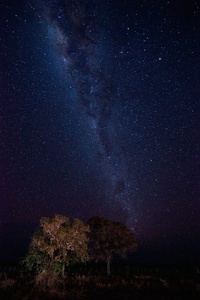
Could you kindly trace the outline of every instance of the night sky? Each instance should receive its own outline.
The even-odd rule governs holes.
[[[199,261],[200,243],[200,42],[200,4],[193,0],[161,1],[155,0],[70,0],[25,1],[3,0],[0,5],[1,41],[0,45],[1,63],[1,78],[0,83],[1,101],[1,211],[1,258],[14,257],[27,250],[28,241],[42,216],[52,217],[56,214],[63,214],[72,218],[77,217],[86,222],[91,217],[96,215],[123,222],[136,234],[139,246],[137,257],[138,261],[159,262],[180,262],[186,259]]]

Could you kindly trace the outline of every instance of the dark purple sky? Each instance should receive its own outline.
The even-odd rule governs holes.
[[[200,6],[197,1],[155,1],[73,0],[25,1],[3,0],[0,5],[1,17],[1,96],[3,100],[1,108],[2,133],[1,140],[2,189],[1,216],[2,257],[13,254],[13,242],[18,254],[26,250],[27,242],[42,216],[52,216],[57,213],[80,218],[84,221],[95,214],[123,222],[134,231],[141,247],[141,260],[166,262],[183,260],[185,256],[198,261],[200,226],[200,62]]]

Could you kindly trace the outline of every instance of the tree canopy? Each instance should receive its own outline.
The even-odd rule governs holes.
[[[78,219],[74,219],[71,223],[68,217],[61,215],[56,215],[52,218],[48,218],[44,217],[40,219],[40,229],[36,231],[36,232],[32,238],[29,249],[29,251],[25,259],[25,263],[27,267],[31,270],[32,269],[39,271],[47,269],[62,270],[62,273],[64,276],[65,266],[71,263],[82,261],[83,262],[88,260],[89,258],[87,250],[88,240],[87,234],[89,231],[89,226],[84,224],[83,222]]]
[[[107,265],[107,274],[110,274],[110,261],[113,255],[116,254],[120,255],[122,257],[126,257],[128,252],[134,252],[137,248],[137,243],[134,234],[126,226],[121,223],[112,221],[104,218],[98,217],[92,217],[88,222],[90,227],[89,240],[89,252],[92,258],[97,261],[101,260],[106,261]]]

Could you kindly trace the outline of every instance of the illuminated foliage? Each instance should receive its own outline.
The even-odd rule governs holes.
[[[60,272],[64,275],[65,270],[65,266],[77,262],[83,262],[88,260],[88,256],[87,247],[88,241],[87,234],[89,231],[89,226],[83,224],[83,222],[78,219],[74,219],[74,221],[70,222],[69,218],[62,215],[55,215],[55,218],[49,218],[43,217],[40,221],[40,229],[33,236],[30,245],[29,251],[24,261],[29,270],[35,270],[38,272],[51,269]]]

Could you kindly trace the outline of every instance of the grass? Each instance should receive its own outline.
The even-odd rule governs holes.
[[[70,270],[70,273],[63,278],[58,277],[56,273],[43,272],[35,276],[32,274],[24,273],[18,270],[7,272],[3,272],[0,281],[0,299],[3,300],[49,300],[64,299],[73,300],[77,299],[94,300],[118,300],[127,299],[136,300],[200,300],[200,275],[197,268],[193,266],[188,267],[166,266],[152,267],[154,266],[126,266],[120,269],[117,265],[112,269],[116,271],[110,277],[102,273],[101,266],[90,268],[87,265],[84,269],[78,267]]]

